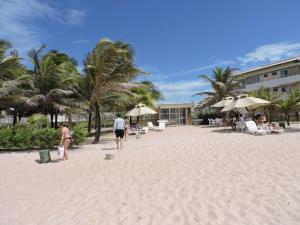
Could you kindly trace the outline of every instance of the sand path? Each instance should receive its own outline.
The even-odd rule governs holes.
[[[241,133],[225,133],[219,128],[204,128],[188,126],[168,128],[163,132],[151,132],[139,139],[132,137],[127,141],[124,151],[115,151],[115,158],[111,160],[104,160],[104,153],[113,147],[112,136],[106,137],[107,141],[97,145],[85,145],[82,149],[71,152],[69,161],[44,164],[35,163],[39,153],[22,153],[0,154],[0,225],[96,225],[182,225],[194,224],[205,225],[229,225],[233,224],[254,225],[300,225],[300,132],[292,132],[281,135],[253,136]],[[56,157],[55,152],[51,152],[52,158]]]

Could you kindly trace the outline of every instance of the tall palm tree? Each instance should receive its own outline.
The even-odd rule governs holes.
[[[300,101],[300,90],[298,89],[292,89],[288,97],[285,99],[281,101],[280,108],[285,117],[287,121],[287,125],[290,126],[290,114],[293,112],[295,112],[298,105],[297,105]]]
[[[45,47],[43,46],[38,49],[32,49],[28,54],[32,60],[34,66],[33,75],[34,84],[38,91],[36,95],[32,97],[38,104],[42,113],[46,115],[50,113],[51,121],[51,127],[54,127],[53,119],[55,115],[55,123],[57,123],[57,114],[64,111],[69,110],[74,102],[74,95],[79,88],[79,74],[76,68],[76,65],[73,59],[70,58],[67,54],[52,50],[44,55],[40,54]]]
[[[207,92],[200,92],[193,95],[207,96],[206,97],[202,102],[201,100],[200,107],[203,107],[211,105],[221,100],[225,97],[230,96],[234,96],[242,92],[234,90],[237,86],[237,82],[232,79],[232,68],[228,67],[224,69],[221,67],[217,67],[211,72],[213,72],[212,76],[204,75],[199,75],[198,77],[206,81],[211,84],[212,90],[213,91]]]
[[[29,98],[33,91],[33,85],[31,81],[30,76],[24,74],[28,73],[27,72],[24,66],[20,63],[20,59],[16,50],[9,51],[12,46],[9,42],[4,40],[0,40],[0,104],[0,109],[4,110],[11,109],[13,116],[13,126],[17,121],[17,117],[21,118],[22,114],[29,109],[35,104]]]
[[[90,89],[90,101],[91,107],[89,107],[95,111],[95,121],[96,131],[93,143],[98,143],[100,138],[101,128],[101,123],[100,106],[102,106],[102,102],[113,93],[125,93],[129,94],[131,93],[129,89],[133,87],[137,87],[138,85],[130,83],[138,74],[142,73],[133,63],[134,59],[133,58],[134,53],[132,47],[127,43],[119,41],[114,42],[108,39],[101,39],[96,45],[96,46],[87,56],[84,63],[84,70],[88,78]]]
[[[11,80],[23,75],[24,75],[26,71],[24,66],[20,64],[20,59],[18,56],[18,52],[15,50],[8,51],[12,47],[11,43],[5,40],[0,40],[0,80]]]

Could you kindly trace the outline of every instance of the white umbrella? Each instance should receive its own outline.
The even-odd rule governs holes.
[[[234,101],[234,98],[232,97],[227,97],[225,98],[224,98],[220,101],[216,103],[213,105],[212,106],[212,107],[221,108],[222,108],[228,105]]]
[[[141,103],[139,103],[139,104],[134,107],[136,108],[134,108],[125,114],[127,116],[133,116],[135,117],[147,114],[154,114],[158,113],[145,105]]]
[[[266,105],[271,103],[271,102],[261,99],[253,97],[252,97],[245,95],[239,95],[236,100],[233,101],[233,102],[226,106],[221,110],[222,112],[229,111],[234,110],[232,109],[249,108],[255,108]]]

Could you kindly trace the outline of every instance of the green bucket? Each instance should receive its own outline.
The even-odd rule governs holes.
[[[50,153],[49,150],[41,150],[39,151],[40,159],[41,163],[47,163],[51,161]]]

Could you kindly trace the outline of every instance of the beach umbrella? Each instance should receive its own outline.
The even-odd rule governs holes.
[[[243,108],[250,108],[252,109],[260,107],[272,103],[263,99],[253,97],[246,95],[240,95],[231,103],[226,106],[221,110],[222,112],[229,111],[236,109]]]
[[[142,115],[150,114],[154,114],[158,113],[145,105],[141,103],[140,103],[137,105],[131,110],[124,115],[129,116],[131,116],[138,117]],[[138,128],[138,132],[136,137],[139,138],[140,138],[140,132]]]
[[[234,98],[232,97],[227,97],[225,98],[224,98],[220,101],[216,103],[213,105],[212,106],[212,107],[221,108],[222,108],[228,105],[234,101]]]
[[[133,116],[135,117],[148,114],[154,114],[158,113],[145,105],[141,103],[140,103],[137,105],[131,110],[124,115],[129,116]]]

